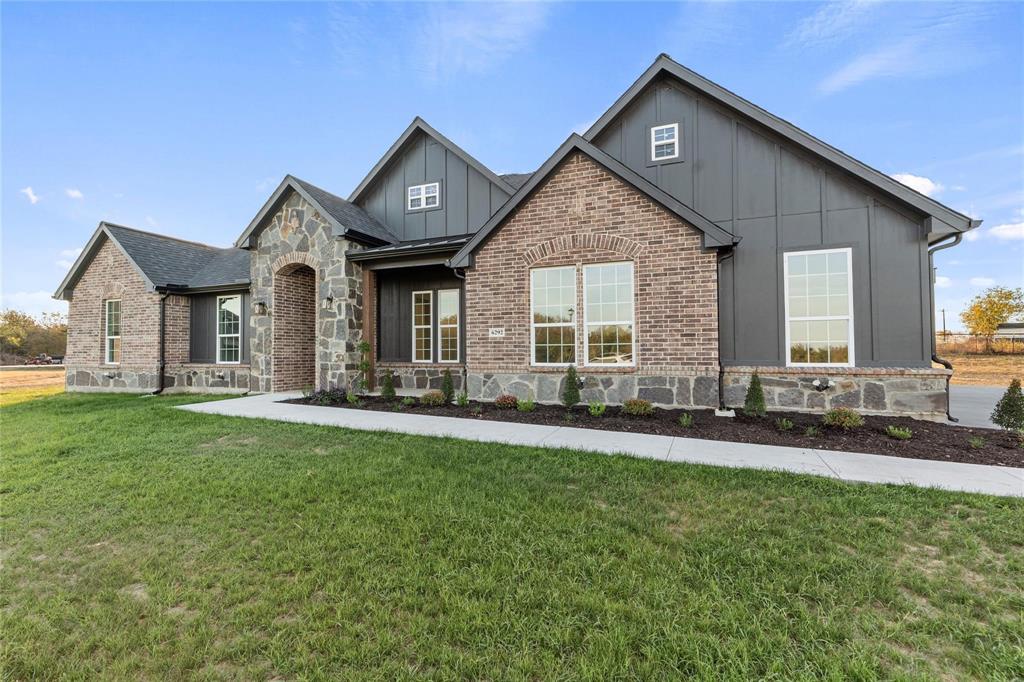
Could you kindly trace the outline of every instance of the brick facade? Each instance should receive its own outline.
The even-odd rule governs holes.
[[[556,381],[538,376],[564,373],[564,369],[530,366],[530,268],[629,260],[634,264],[636,367],[587,367],[578,361],[583,358],[582,316],[577,316],[576,355],[581,373],[591,377],[593,390],[614,388],[610,403],[645,393],[660,404],[717,404],[717,264],[715,251],[702,249],[702,234],[583,155],[572,154],[476,253],[474,266],[466,271],[466,360],[470,393],[487,398],[496,390],[533,391],[540,400],[557,393]],[[577,310],[583,310],[582,275],[577,267]],[[505,328],[505,337],[490,338],[489,328]],[[625,375],[633,378],[624,381],[613,378]]]
[[[316,272],[305,264],[291,264],[278,271],[275,276],[273,294],[273,308],[274,312],[272,337],[273,349],[273,390],[281,391],[311,388],[315,384],[316,334]]]

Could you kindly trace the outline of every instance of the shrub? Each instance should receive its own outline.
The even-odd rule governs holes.
[[[565,385],[562,395],[562,403],[569,409],[580,402],[580,381],[574,365],[569,365],[566,370]]]
[[[401,402],[395,402],[390,409],[394,412],[401,412],[406,409],[406,405]]]
[[[454,401],[455,395],[455,391],[452,376],[450,370],[446,368],[443,373],[442,386],[441,391],[445,400],[444,404],[449,405]]]
[[[361,341],[357,347],[360,353],[360,361],[358,364],[358,371],[359,377],[357,380],[357,388],[359,392],[364,392],[369,388],[370,372],[371,367],[370,358],[370,353],[371,347],[369,343],[365,341]]]
[[[564,415],[563,420],[567,423],[573,423],[575,420],[575,416],[572,411],[567,410]]]
[[[974,436],[969,439],[969,446],[973,449],[980,449],[984,447],[986,443],[985,438],[978,436]]]
[[[343,403],[346,398],[346,393],[341,389],[325,389],[307,392],[306,397],[309,402],[325,406]]]
[[[456,402],[459,407],[464,407],[468,406],[469,402],[468,393],[464,391],[458,394],[456,398]]]
[[[692,414],[693,413],[685,412],[679,416],[678,421],[679,425],[684,428],[692,428],[694,425],[694,418]]]
[[[745,415],[753,417],[764,417],[766,413],[765,400],[764,395],[759,376],[755,370],[752,376],[746,393],[743,411]]]
[[[823,424],[830,427],[838,428],[844,431],[849,431],[864,425],[864,419],[859,413],[852,409],[839,407],[831,409],[825,412],[822,419]]]
[[[776,426],[779,431],[786,432],[790,431],[794,428],[794,424],[791,419],[785,418],[780,418],[775,421]]]
[[[885,430],[886,435],[897,440],[911,440],[913,433],[911,429],[907,427],[902,427],[894,425],[888,425]]]
[[[518,411],[523,412],[533,412],[536,408],[536,402],[532,399],[526,399],[518,401],[517,407]]]
[[[653,407],[650,401],[642,399],[635,398],[624,401],[623,406],[623,410],[627,415],[641,417],[650,416],[653,412]]]
[[[604,415],[608,406],[598,401],[593,401],[588,404],[588,410],[589,414],[593,417],[600,417]]]
[[[805,428],[804,435],[808,437],[817,437],[821,435],[821,429],[814,425],[810,425]]]
[[[1024,397],[1019,379],[1013,378],[1010,383],[1008,388],[997,404],[991,416],[991,421],[1005,429],[1018,431],[1024,429]]]
[[[495,400],[495,405],[500,409],[517,409],[519,401],[515,396],[508,394],[501,394]]]
[[[416,404],[416,399],[410,396],[402,397],[401,404],[406,407],[410,407]]]
[[[385,373],[382,380],[381,396],[384,400],[389,402],[395,400],[396,396],[396,392],[394,386],[394,378],[391,370],[389,368]]]
[[[361,401],[359,395],[354,392],[348,392],[345,396],[346,401],[351,405],[356,406],[360,405]]]
[[[419,400],[422,405],[432,407],[437,407],[445,405],[445,395],[439,390],[426,391],[423,395],[421,395]]]

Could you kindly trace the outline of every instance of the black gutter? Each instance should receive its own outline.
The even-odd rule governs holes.
[[[171,294],[164,292],[160,296],[159,349],[158,382],[157,389],[154,394],[158,395],[162,393],[165,387],[165,353],[166,345],[165,341],[166,323],[166,299]]]
[[[719,317],[719,330],[717,344],[719,369],[718,376],[718,392],[719,410],[723,411],[727,410],[724,398],[725,396],[724,383],[725,372],[722,360],[722,339],[720,327],[720,314]],[[728,260],[734,256],[734,249],[730,246],[729,248],[720,250],[717,255],[717,271],[716,276],[720,277],[721,273],[721,264]],[[720,292],[720,285],[718,289]]]
[[[933,260],[934,253],[958,245],[962,239],[962,233],[956,233],[950,242],[944,244],[940,242],[928,249],[929,283],[931,295],[931,306],[930,317],[932,321],[931,330],[931,360],[941,365],[948,370],[953,371],[952,363],[938,356],[937,351],[935,321],[934,267]],[[950,386],[951,376],[947,376],[946,382],[947,404],[947,419],[952,422],[959,422],[957,418],[953,417],[950,411]]]

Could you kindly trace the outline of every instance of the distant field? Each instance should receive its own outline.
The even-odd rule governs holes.
[[[65,369],[61,366],[50,369],[33,369],[0,371],[0,405],[7,405],[61,392],[64,386]]]
[[[1006,386],[1013,377],[1024,379],[1024,355],[1020,354],[958,354],[954,353],[942,354],[940,350],[940,356],[950,361],[954,367],[954,373],[952,379],[953,385],[981,385]]]

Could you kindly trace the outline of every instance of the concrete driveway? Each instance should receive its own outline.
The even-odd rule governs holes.
[[[950,385],[950,410],[953,417],[959,419],[958,425],[963,426],[989,428],[999,428],[990,421],[990,416],[999,399],[1006,390],[1001,387],[979,386],[966,386]]]

